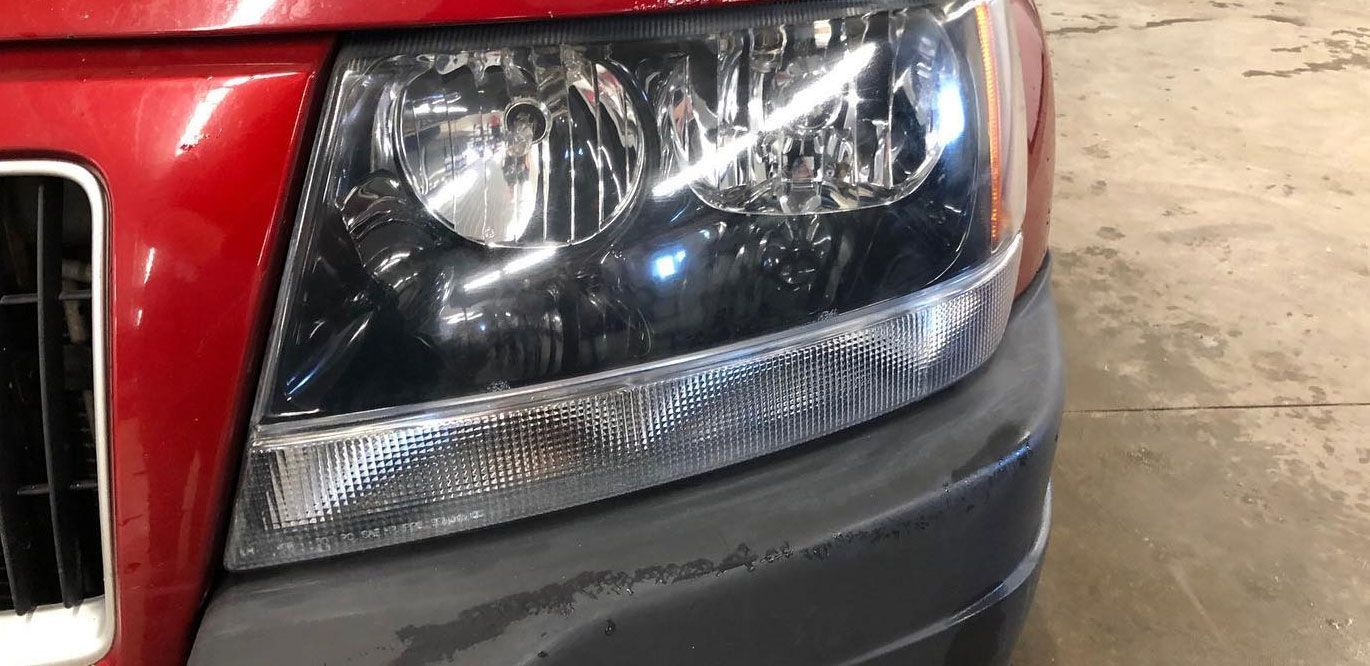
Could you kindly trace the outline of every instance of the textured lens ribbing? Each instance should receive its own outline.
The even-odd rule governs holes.
[[[971,372],[992,354],[1006,327],[1017,273],[1019,241],[987,265],[925,292],[825,320],[797,330],[659,364],[403,411],[385,410],[349,424],[302,421],[260,430],[252,443],[228,544],[228,567],[244,569],[354,551],[466,530],[609,497],[747,460],[868,420],[931,394]]]

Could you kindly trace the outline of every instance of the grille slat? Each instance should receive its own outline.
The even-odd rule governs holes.
[[[46,496],[50,491],[50,486],[47,484],[30,484],[18,487],[14,494],[21,496]],[[82,481],[75,481],[71,483],[68,489],[74,492],[88,491],[98,489],[98,484],[93,480],[84,480]]]
[[[57,298],[62,291],[63,233],[63,198],[60,193],[61,181],[47,179],[38,185],[37,262],[38,277],[37,288],[39,378],[43,425],[42,429],[49,487],[48,497],[59,585],[64,606],[71,607],[83,598],[80,564],[80,537],[74,525],[79,519],[69,489],[73,479],[73,460],[65,383],[64,337],[69,329],[63,305]]]
[[[34,540],[32,527],[26,519],[26,512],[19,509],[20,499],[13,489],[12,474],[5,473],[5,483],[0,486],[0,549],[3,555],[9,599],[0,598],[0,603],[8,602],[11,607],[20,614],[28,613],[36,606],[35,597],[32,590],[32,581],[21,575],[21,572],[34,570]],[[0,438],[0,451],[4,450],[6,442]],[[0,471],[8,471],[8,465],[0,465]]]
[[[37,294],[17,294],[11,295],[0,296],[0,306],[13,305],[29,305],[36,304],[38,299]],[[91,301],[91,292],[88,290],[76,290],[78,291],[63,292],[58,295],[58,300],[63,302],[72,301]]]
[[[0,586],[0,611],[26,614],[39,607],[58,604],[69,608],[103,592],[95,437],[91,316],[91,222],[88,202],[75,184],[62,178],[27,176],[0,178],[0,539],[4,584]]]

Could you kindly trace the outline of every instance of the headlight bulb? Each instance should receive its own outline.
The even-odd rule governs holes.
[[[620,218],[638,192],[644,170],[644,132],[627,86],[612,64],[598,60],[584,47],[552,46],[499,49],[407,58],[415,73],[395,100],[395,151],[409,186],[433,216],[463,238],[487,247],[553,247],[573,244],[590,238]]]

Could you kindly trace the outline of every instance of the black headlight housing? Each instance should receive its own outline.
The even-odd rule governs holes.
[[[794,4],[556,24],[458,28],[360,38],[341,51],[284,280],[227,553],[230,568],[254,567],[444,534],[605,497],[746,459],[865,420],[933,392],[972,370],[993,350],[1006,320],[1017,257],[1025,144],[1011,28],[999,3],[838,2]]]

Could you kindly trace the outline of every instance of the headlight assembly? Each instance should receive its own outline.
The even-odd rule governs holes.
[[[994,351],[1007,320],[1016,275],[1026,147],[1011,29],[999,2],[876,2],[809,3],[580,22],[464,28],[356,40],[339,57],[292,247],[256,408],[226,556],[229,568],[252,568],[448,534],[616,495],[720,467],[806,441],[899,408],[964,377]]]

